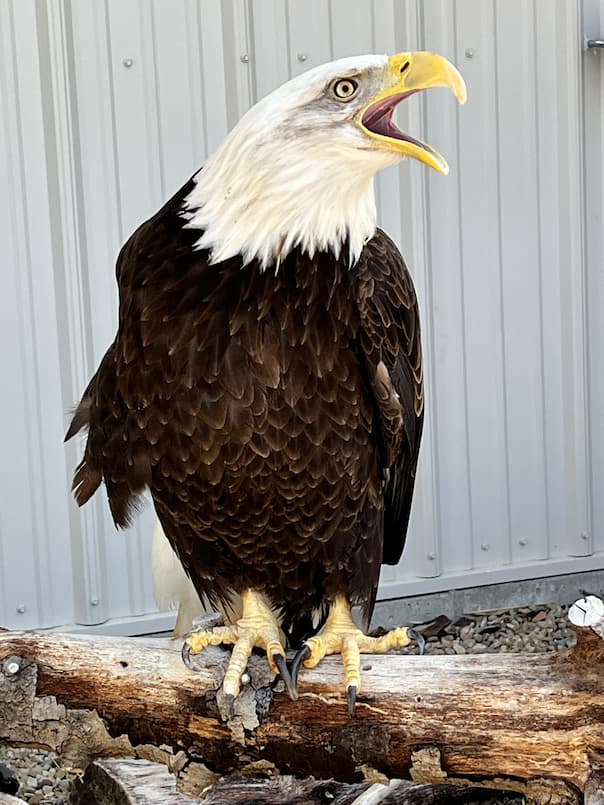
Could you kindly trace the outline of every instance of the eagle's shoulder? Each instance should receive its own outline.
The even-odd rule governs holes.
[[[161,267],[168,257],[172,261],[193,254],[195,242],[200,238],[200,231],[187,226],[188,220],[186,208],[186,201],[195,187],[195,180],[192,176],[157,212],[138,226],[122,246],[116,262],[116,275],[119,287],[127,286],[140,279],[139,274],[141,267],[151,269]]]

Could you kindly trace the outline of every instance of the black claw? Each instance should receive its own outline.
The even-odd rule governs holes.
[[[425,649],[426,641],[422,634],[413,628],[409,628],[407,631],[408,636],[412,639],[417,643],[420,655],[423,655]]]
[[[195,670],[194,665],[192,659],[192,654],[191,647],[186,638],[185,639],[181,651],[181,656],[184,664],[191,670]]]
[[[227,720],[233,718],[234,714],[234,705],[235,697],[231,694],[224,694],[223,703],[223,709],[226,713]]]
[[[292,686],[297,698],[298,694],[297,689],[298,676],[301,665],[311,655],[311,648],[306,644],[304,644],[295,655],[291,665],[291,672]]]
[[[277,667],[282,680],[291,699],[295,701],[298,697],[297,690],[287,665],[285,657],[281,654],[274,653],[271,658]]]
[[[354,718],[357,693],[357,685],[351,685],[347,688],[347,692],[348,712],[350,718]]]

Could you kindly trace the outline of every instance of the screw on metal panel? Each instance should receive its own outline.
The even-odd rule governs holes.
[[[488,551],[490,548],[490,544],[486,543],[482,543],[480,547],[482,551]]]
[[[582,540],[588,541],[590,538],[589,534],[584,532],[580,535]]]
[[[526,546],[528,543],[528,539],[524,537],[518,540],[519,545],[524,546]]]
[[[26,612],[26,606],[23,604],[19,604],[16,608],[17,613],[22,614]]]
[[[308,55],[305,53],[301,52],[297,54],[297,60],[300,62],[304,62],[308,59]]]
[[[436,558],[436,554],[433,552],[431,552],[427,554],[427,559],[431,560],[435,560]]]
[[[476,52],[474,48],[468,48],[465,50],[465,54],[466,58],[471,59],[473,58]]]
[[[248,54],[246,53],[244,53],[240,55],[240,61],[243,63],[249,63],[250,58]]]
[[[90,599],[90,602],[91,606],[97,606],[99,603],[99,599],[96,597],[94,597]]]
[[[123,66],[128,69],[132,67],[135,61],[131,58],[124,58],[122,61]]]

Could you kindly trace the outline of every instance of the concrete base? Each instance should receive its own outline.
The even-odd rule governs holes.
[[[604,570],[599,570],[537,579],[496,584],[398,599],[377,601],[371,627],[381,627],[389,629],[400,624],[425,622],[443,614],[454,620],[463,614],[528,605],[549,603],[570,604],[579,598],[584,591],[602,597],[604,590]]]

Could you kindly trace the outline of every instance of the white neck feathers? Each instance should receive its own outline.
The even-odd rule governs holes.
[[[376,213],[373,174],[361,160],[355,165],[340,158],[322,143],[313,148],[312,142],[259,142],[246,138],[236,127],[195,178],[196,186],[187,198],[188,226],[203,229],[203,234],[196,246],[210,251],[213,264],[241,253],[245,264],[255,259],[265,268],[278,263],[297,245],[311,257],[317,252],[330,251],[338,258],[345,240],[349,243],[351,263],[357,260],[365,243],[375,233]]]

